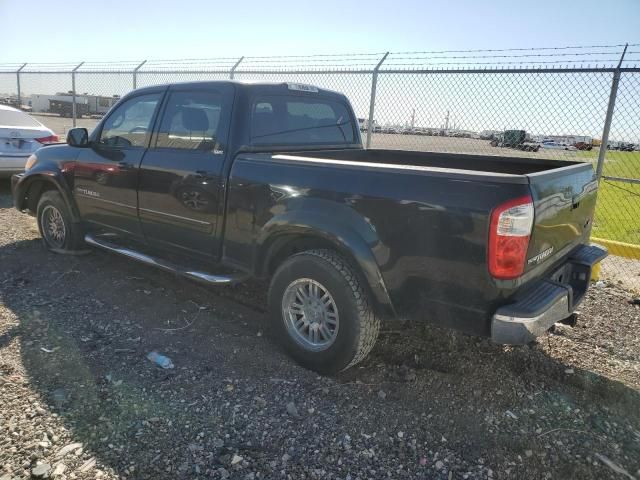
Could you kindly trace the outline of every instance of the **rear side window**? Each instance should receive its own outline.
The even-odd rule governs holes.
[[[220,132],[223,104],[223,98],[221,93],[213,92],[174,92],[170,95],[157,137],[156,148],[168,148],[203,151],[219,151],[220,147],[218,143]]]
[[[0,109],[0,127],[42,127],[42,125],[34,119],[28,115],[24,113],[19,111]]]
[[[294,96],[274,96],[260,96],[253,101],[251,126],[251,141],[253,145],[303,145],[307,144],[320,145],[350,144],[354,142],[354,127],[350,113],[347,107],[343,103],[321,98],[309,98]]]

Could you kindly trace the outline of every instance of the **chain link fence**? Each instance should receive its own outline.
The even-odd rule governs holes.
[[[614,255],[603,265],[603,276],[640,291],[640,68],[633,63],[640,60],[640,44],[548,48],[348,54],[342,55],[284,56],[114,62],[110,63],[90,62],[49,64],[21,63],[0,65],[0,102],[22,107],[62,136],[75,125],[91,129],[119,98],[133,89],[151,85],[189,81],[226,80],[306,83],[342,92],[349,97],[360,122],[366,147],[511,156],[533,156],[561,160],[592,162],[601,179],[593,237],[607,246]],[[518,131],[522,138],[516,145],[505,146],[505,131]]]

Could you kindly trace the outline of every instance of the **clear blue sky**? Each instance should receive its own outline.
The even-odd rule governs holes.
[[[0,63],[15,62],[189,58],[207,58],[221,56],[306,54],[448,49],[498,48],[631,43],[640,42],[640,0],[539,0],[528,2],[513,0],[480,1],[476,0],[428,1],[393,0],[356,2],[330,0],[314,1],[286,1],[252,0],[222,1],[200,0],[109,0],[93,1],[65,0],[61,3],[41,0],[0,0]]]

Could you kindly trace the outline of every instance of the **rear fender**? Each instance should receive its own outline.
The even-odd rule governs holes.
[[[396,317],[395,311],[373,252],[374,247],[381,244],[371,225],[366,220],[351,209],[331,202],[330,208],[314,209],[288,210],[271,218],[263,227],[257,239],[255,271],[260,274],[266,272],[270,261],[277,252],[274,247],[282,237],[294,236],[317,237],[331,244],[339,252],[347,255],[354,261],[371,292],[377,305],[385,315]]]

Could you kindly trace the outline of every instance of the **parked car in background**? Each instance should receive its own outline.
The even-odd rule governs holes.
[[[546,149],[564,150],[569,151],[574,151],[578,150],[578,148],[574,146],[564,143],[549,141],[547,141],[540,144],[541,148]]]
[[[479,138],[482,140],[493,140],[498,137],[501,133],[501,132],[493,130],[484,130],[479,133]]]
[[[58,142],[58,137],[51,130],[29,115],[15,108],[0,104],[0,178],[9,177],[13,174],[24,171],[28,157],[43,145]]]
[[[2,96],[4,97],[0,97],[0,105],[4,105],[16,108],[20,107],[18,99],[15,97],[8,97]]]
[[[620,151],[631,152],[635,150],[636,146],[632,143],[620,141],[612,141],[608,143],[607,148],[609,150]]]
[[[635,148],[634,144],[632,143],[621,143],[618,150],[628,152],[633,152]]]
[[[573,145],[577,150],[586,151],[588,151],[592,150],[593,146],[591,143],[582,142],[578,142]]]

